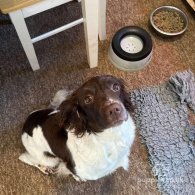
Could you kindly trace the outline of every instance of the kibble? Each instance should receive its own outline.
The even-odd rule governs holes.
[[[161,11],[155,14],[153,18],[154,24],[161,30],[165,32],[172,33],[174,33],[182,31],[184,27],[184,22],[182,18],[181,17],[178,12],[174,11],[170,11],[166,10],[167,11]]]

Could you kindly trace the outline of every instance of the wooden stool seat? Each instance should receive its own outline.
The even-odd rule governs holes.
[[[2,13],[6,14],[13,11],[24,8],[25,7],[29,6],[41,1],[42,0],[0,0],[0,9]]]

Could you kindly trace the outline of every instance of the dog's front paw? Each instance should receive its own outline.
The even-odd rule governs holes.
[[[129,165],[129,160],[127,156],[126,158],[124,158],[121,164],[121,168],[122,166],[124,170],[127,171],[128,171]]]
[[[79,177],[75,175],[72,175],[75,180],[79,182],[86,182],[87,180]]]

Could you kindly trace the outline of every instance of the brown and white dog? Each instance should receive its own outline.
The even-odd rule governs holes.
[[[112,76],[106,75],[94,77],[85,83],[68,97],[61,93],[57,93],[54,104],[60,104],[54,109],[39,110],[30,114],[25,123],[23,129],[22,138],[22,142],[26,150],[19,158],[23,162],[36,167],[46,174],[53,173],[64,174],[66,175],[71,174],[77,180],[95,180],[111,173],[121,166],[126,170],[128,169],[128,158],[131,146],[135,136],[135,126],[129,112],[132,110],[132,105],[125,90],[122,80]]]

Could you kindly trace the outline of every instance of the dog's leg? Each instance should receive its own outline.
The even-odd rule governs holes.
[[[26,152],[24,152],[24,153],[20,155],[19,160],[20,160],[25,163],[29,165],[34,166],[34,162],[33,164],[32,159],[30,155]]]
[[[40,165],[39,164],[34,166],[36,167],[43,173],[47,175],[54,174],[58,173],[57,172],[57,168],[53,167],[51,167]]]
[[[74,174],[67,168],[66,163],[62,161],[59,165],[57,169],[57,172],[58,176],[67,176],[72,175],[73,178],[77,181],[86,181],[86,180],[81,178]]]
[[[55,162],[53,161],[53,164],[52,161],[53,160],[55,160],[51,158],[52,159],[48,159],[48,156],[47,158],[47,162],[49,162],[48,165],[53,165],[51,166],[56,165],[53,167],[45,165],[39,164],[36,159],[32,159],[34,158],[27,152],[23,153],[21,156],[20,154],[19,160],[20,160],[25,163],[31,166],[33,166],[37,168],[43,173],[47,175],[52,174],[56,174],[57,172],[57,167],[58,163],[57,163],[58,161],[56,160]],[[42,161],[43,164],[45,164],[47,163]]]

